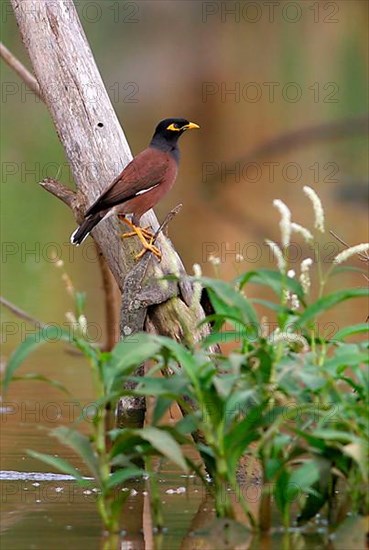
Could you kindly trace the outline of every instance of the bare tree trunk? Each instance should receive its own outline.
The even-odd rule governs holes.
[[[76,194],[55,181],[43,181],[44,187],[71,207],[77,221],[81,221],[84,211],[132,158],[125,136],[111,104],[74,6],[72,0],[11,0],[19,28],[30,58],[39,87],[39,91],[50,112],[72,170],[77,189]],[[161,233],[157,239],[163,255],[161,263],[147,254],[141,262],[135,264],[134,258],[138,245],[134,239],[121,240],[119,222],[113,217],[94,228],[93,236],[123,294],[121,314],[121,337],[144,329],[187,342],[196,338],[195,326],[205,316],[197,296],[193,296],[192,287],[186,282],[184,267],[170,240]],[[184,276],[181,283],[162,284],[158,279],[162,274],[174,274]],[[142,219],[143,225],[151,225],[155,231],[159,227],[154,211],[149,211]],[[123,402],[123,407],[142,407],[142,402]]]

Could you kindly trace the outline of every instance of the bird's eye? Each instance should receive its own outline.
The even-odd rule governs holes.
[[[181,126],[176,123],[171,123],[167,128],[167,130],[175,131],[179,131],[181,130]]]

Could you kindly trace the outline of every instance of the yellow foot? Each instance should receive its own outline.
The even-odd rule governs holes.
[[[149,251],[153,253],[158,259],[160,261],[162,257],[161,251],[150,241],[151,242],[147,242],[143,249],[135,256],[135,260],[138,260],[142,258],[147,251]]]
[[[118,218],[128,225],[132,230],[131,232],[125,233],[120,236],[123,238],[137,236],[141,242],[143,246],[143,248],[140,253],[135,256],[136,260],[140,259],[148,250],[155,255],[160,261],[162,256],[160,250],[153,244],[154,236],[152,232],[148,227],[144,228],[135,225],[126,218]]]
[[[145,238],[149,240],[153,238],[155,236],[154,235],[149,227],[145,228],[140,228],[142,234]],[[137,232],[135,231],[130,231],[132,232],[128,232],[121,235],[122,238],[126,238],[134,236],[137,236]]]

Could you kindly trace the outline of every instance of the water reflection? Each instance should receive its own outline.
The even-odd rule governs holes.
[[[67,544],[72,549],[84,548],[110,550],[126,549],[135,550],[247,550],[306,548],[319,548],[342,549],[343,540],[337,537],[336,543],[329,540],[326,523],[317,518],[315,524],[303,529],[291,529],[287,532],[274,528],[270,534],[254,535],[246,527],[241,508],[237,513],[237,521],[216,519],[213,498],[204,491],[196,477],[176,473],[167,468],[160,479],[160,492],[163,506],[165,527],[161,534],[154,530],[150,507],[150,492],[144,480],[121,489],[131,492],[122,515],[122,532],[114,537],[103,533],[95,505],[98,490],[78,487],[69,476],[51,473],[7,471],[0,471],[0,483],[2,499],[2,510],[1,529],[3,548],[10,550],[62,548]],[[365,523],[363,519],[354,525],[360,528],[354,532],[343,529],[343,536],[351,548],[362,548],[357,545],[365,533]]]

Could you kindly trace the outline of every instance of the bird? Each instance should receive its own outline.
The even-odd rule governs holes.
[[[87,210],[82,223],[71,235],[70,242],[77,246],[83,242],[98,223],[114,214],[118,215],[119,219],[130,227],[132,231],[123,235],[123,237],[137,235],[143,246],[142,250],[135,259],[142,257],[147,251],[151,251],[160,261],[162,252],[153,244],[154,236],[150,229],[140,227],[140,218],[149,210],[154,207],[173,186],[177,177],[180,154],[178,146],[178,140],[185,131],[200,128],[200,126],[183,118],[168,118],[159,122],[148,147],[137,155],[133,159]]]

